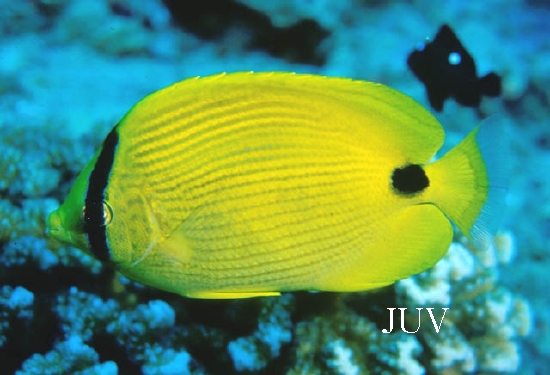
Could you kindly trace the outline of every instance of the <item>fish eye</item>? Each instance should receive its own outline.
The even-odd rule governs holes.
[[[113,211],[111,207],[107,202],[103,201],[103,217],[104,225],[109,225],[112,221],[114,214],[113,216]]]
[[[114,215],[112,208],[106,201],[102,201],[102,207],[103,205],[102,212],[102,217],[101,226],[105,226],[110,224],[112,222]],[[82,210],[81,219],[81,220],[83,224],[88,225],[90,220],[90,218],[87,213],[86,206],[84,206]]]
[[[448,57],[448,61],[450,65],[459,65],[461,62],[461,58],[462,60],[460,53],[456,52],[451,52]]]

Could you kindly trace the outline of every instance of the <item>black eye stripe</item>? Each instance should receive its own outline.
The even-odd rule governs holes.
[[[109,261],[110,257],[105,225],[103,207],[104,193],[108,183],[110,173],[113,165],[116,147],[118,143],[118,135],[115,126],[103,142],[102,149],[96,161],[94,168],[90,174],[87,194],[85,200],[85,207],[83,215],[85,224],[85,231],[90,245],[91,251],[98,260],[105,261]]]

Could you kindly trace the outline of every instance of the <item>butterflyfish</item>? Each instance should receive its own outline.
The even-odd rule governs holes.
[[[436,111],[442,111],[445,100],[452,96],[459,104],[471,107],[478,107],[482,96],[489,96],[494,97],[501,94],[501,78],[496,73],[491,72],[482,77],[478,77],[475,62],[473,58],[464,47],[451,28],[447,25],[443,25],[438,31],[434,40],[413,51],[408,57],[407,62],[409,67],[415,75],[425,86],[430,104]]]
[[[47,218],[47,234],[84,251],[113,266],[128,278],[160,289],[195,298],[238,298],[275,295],[298,290],[347,292],[361,291],[385,286],[430,268],[445,254],[454,236],[451,221],[476,244],[482,247],[489,239],[496,191],[500,186],[491,167],[498,162],[491,148],[495,127],[481,124],[447,154],[434,161],[434,155],[444,141],[444,129],[430,113],[411,98],[382,84],[350,79],[280,72],[264,73],[238,72],[184,80],[147,96],[132,107],[106,137],[99,150],[76,179],[64,203]]]

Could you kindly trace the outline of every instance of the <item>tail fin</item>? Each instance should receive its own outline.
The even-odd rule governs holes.
[[[497,118],[493,116],[474,129],[464,140],[437,161],[425,167],[426,172],[430,181],[430,189],[433,195],[432,200],[454,224],[473,241],[474,246],[482,249],[488,246],[496,229],[500,214],[503,210],[507,184],[506,160],[503,156],[504,152],[504,146],[503,127],[496,124]]]
[[[479,79],[480,83],[481,93],[488,96],[497,96],[501,94],[501,78],[495,73],[492,72]]]

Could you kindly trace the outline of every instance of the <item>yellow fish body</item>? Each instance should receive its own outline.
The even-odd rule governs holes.
[[[295,290],[360,291],[387,285],[433,266],[445,253],[453,235],[450,218],[466,235],[480,243],[486,241],[490,210],[486,210],[492,191],[487,156],[480,144],[490,142],[490,127],[477,127],[465,140],[436,162],[429,163],[444,141],[444,131],[435,118],[411,98],[383,85],[348,79],[286,73],[236,73],[184,80],[152,94],[137,103],[112,130],[92,160],[79,175],[64,204],[48,218],[48,234],[88,252],[100,259],[115,264],[121,273],[134,280],[181,295],[198,298],[237,298],[272,295]]]

